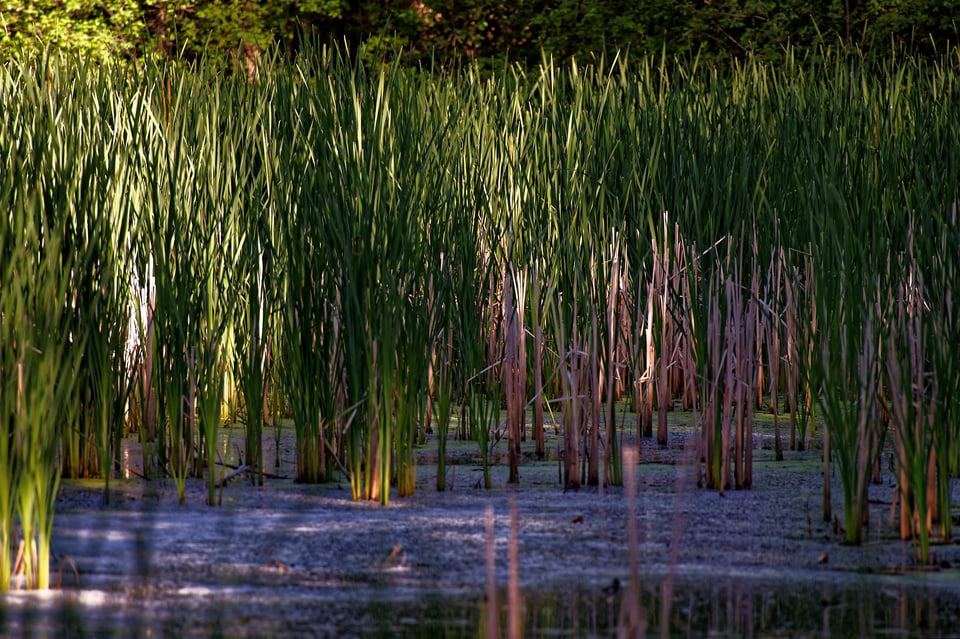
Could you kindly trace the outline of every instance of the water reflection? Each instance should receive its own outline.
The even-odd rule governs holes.
[[[960,593],[949,590],[933,590],[899,584],[893,579],[890,584],[878,583],[854,587],[829,584],[765,583],[732,581],[713,586],[681,584],[673,594],[673,606],[665,616],[661,608],[660,588],[642,589],[637,598],[646,618],[646,637],[736,637],[745,639],[767,637],[871,637],[881,635],[920,637],[960,637]],[[634,595],[628,586],[615,595],[593,592],[544,593],[525,598],[525,636],[615,637],[628,635],[624,610]]]
[[[930,589],[895,579],[874,579],[863,585],[803,582],[716,581],[710,584],[679,582],[673,594],[671,610],[663,614],[659,584],[647,584],[635,595],[629,586],[525,594],[521,600],[524,637],[625,637],[629,606],[636,603],[644,616],[646,637],[866,637],[889,635],[916,637],[960,637],[960,590]],[[258,636],[383,637],[486,637],[486,603],[481,595],[456,599],[432,595],[415,600],[390,598],[389,591],[368,590],[352,597],[349,587],[335,592],[304,588],[230,588],[193,598],[155,587],[147,599],[128,593],[63,592],[50,594],[9,593],[0,597],[0,637],[87,637],[169,636],[188,637]],[[507,627],[506,589],[498,596],[501,630]]]

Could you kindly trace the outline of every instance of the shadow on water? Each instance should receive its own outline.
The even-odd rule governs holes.
[[[453,598],[434,593],[415,599],[395,597],[374,587],[357,597],[354,589],[259,586],[225,585],[219,588],[155,589],[148,598],[136,592],[122,594],[99,591],[65,591],[50,593],[10,593],[0,603],[0,632],[3,636],[58,637],[119,637],[136,636],[205,637],[270,636],[361,637],[485,637],[486,604],[482,595]],[[824,584],[734,580],[712,584],[678,582],[668,620],[660,618],[659,588],[652,587],[639,594],[647,624],[646,636],[695,637],[960,637],[960,596],[955,592],[897,583],[872,583],[861,588]],[[629,589],[612,584],[601,592],[570,591],[529,593],[522,598],[524,637],[616,637],[622,628]],[[505,633],[507,614],[505,602],[500,605],[500,628]],[[665,622],[669,633],[661,633]]]

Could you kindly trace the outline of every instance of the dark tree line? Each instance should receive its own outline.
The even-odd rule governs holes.
[[[544,53],[558,58],[627,49],[635,52],[699,57],[709,64],[757,55],[776,63],[789,45],[801,50],[822,45],[855,45],[868,55],[887,52],[894,48],[920,54],[937,54],[958,41],[960,0],[827,0],[812,3],[805,0],[619,0],[513,0],[233,0],[10,0],[0,7],[0,57],[50,45],[96,58],[127,57],[163,57],[193,60],[203,56],[234,57],[250,62],[275,47],[288,54],[295,52],[304,33],[322,42],[340,42],[372,60],[399,54],[409,61],[464,59],[499,61],[505,56],[520,63],[537,63]]]

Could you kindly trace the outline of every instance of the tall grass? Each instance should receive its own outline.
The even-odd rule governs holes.
[[[0,193],[5,207],[0,218],[0,246],[2,253],[0,292],[0,388],[0,426],[2,468],[0,482],[0,588],[10,588],[14,553],[20,550],[25,586],[44,589],[50,586],[51,541],[55,502],[61,475],[60,448],[69,427],[77,423],[82,404],[87,406],[91,397],[81,394],[78,376],[88,334],[76,324],[76,284],[82,270],[99,267],[101,255],[78,239],[78,223],[86,220],[87,207],[98,204],[98,195],[112,201],[110,188],[96,181],[97,164],[93,153],[83,153],[84,145],[70,141],[59,120],[71,112],[57,106],[74,83],[99,76],[82,68],[75,77],[63,74],[56,62],[46,57],[32,60],[14,73],[4,70],[0,83],[4,103],[9,105],[0,121],[0,174]],[[93,191],[88,201],[82,196],[86,186]]]
[[[9,63],[2,72],[2,297],[4,439],[0,443],[0,533],[7,556],[17,534],[38,520],[23,488],[38,490],[41,474],[27,475],[19,441],[47,427],[59,454],[35,461],[44,473],[98,474],[108,481],[120,437],[134,430],[147,442],[145,472],[156,466],[175,478],[181,499],[189,478],[206,472],[210,502],[224,376],[236,376],[246,413],[246,462],[263,483],[262,435],[270,404],[289,406],[297,437],[297,479],[310,483],[346,474],[354,499],[388,500],[416,490],[415,448],[435,422],[442,457],[452,413],[461,415],[455,436],[476,440],[488,488],[495,447],[506,440],[512,481],[520,481],[529,407],[536,455],[543,456],[545,413],[562,423],[566,488],[621,483],[620,425],[613,405],[629,392],[641,437],[652,437],[655,405],[658,441],[665,445],[674,404],[695,409],[705,483],[718,489],[751,485],[753,400],[762,395],[776,412],[785,399],[791,447],[806,446],[816,405],[843,488],[847,540],[862,540],[867,486],[884,432],[884,407],[901,433],[901,500],[911,536],[950,535],[948,478],[957,474],[958,369],[945,346],[958,340],[956,209],[960,155],[956,49],[933,61],[898,56],[868,64],[854,52],[821,50],[772,68],[751,60],[727,72],[659,58],[582,60],[525,70],[507,66],[488,76],[469,66],[442,74],[390,65],[371,69],[335,50],[306,47],[295,60],[268,59],[253,79],[226,69],[156,65],[105,69],[51,57]],[[60,402],[26,419],[20,369]],[[926,465],[904,445],[918,428],[917,451],[932,446]],[[132,353],[125,352],[132,315],[141,328]],[[49,513],[53,483],[39,498]],[[446,487],[442,460],[436,487]]]

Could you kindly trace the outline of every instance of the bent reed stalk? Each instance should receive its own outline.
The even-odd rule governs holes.
[[[145,474],[157,468],[174,477],[182,499],[189,477],[212,472],[223,377],[235,369],[247,415],[246,454],[262,482],[262,428],[269,400],[289,407],[296,432],[297,480],[316,483],[345,473],[354,498],[380,501],[416,490],[416,448],[435,417],[443,440],[450,414],[461,413],[455,435],[478,442],[487,488],[497,437],[507,431],[511,458],[520,465],[530,403],[536,456],[545,456],[543,409],[562,409],[566,488],[621,483],[621,432],[613,405],[629,393],[641,439],[652,436],[655,404],[658,442],[668,442],[667,413],[678,400],[694,409],[708,486],[718,489],[751,485],[751,403],[761,393],[790,412],[790,445],[806,447],[816,403],[843,483],[846,539],[861,541],[866,487],[881,439],[879,396],[935,450],[924,471],[906,448],[900,458],[933,484],[928,510],[909,517],[950,535],[948,479],[959,471],[957,363],[941,353],[958,337],[956,209],[960,163],[957,48],[932,61],[892,53],[879,63],[827,48],[799,57],[793,50],[777,68],[750,59],[727,72],[651,57],[543,63],[530,71],[506,64],[495,76],[466,65],[442,75],[392,64],[371,69],[340,51],[306,44],[295,59],[266,58],[255,77],[199,65],[96,66],[50,53],[9,63],[0,70],[0,228],[2,423],[0,470],[0,588],[10,584],[9,554],[19,529],[46,533],[60,473],[111,475],[120,438],[134,432],[145,441]],[[922,305],[888,306],[912,271],[923,275]],[[45,429],[60,454],[27,460],[19,443]],[[26,421],[24,402],[50,404],[48,418]],[[19,376],[30,374],[45,390],[21,393]],[[122,413],[136,368],[135,410]],[[908,405],[922,396],[924,420]],[[75,371],[76,386],[60,377]]]

